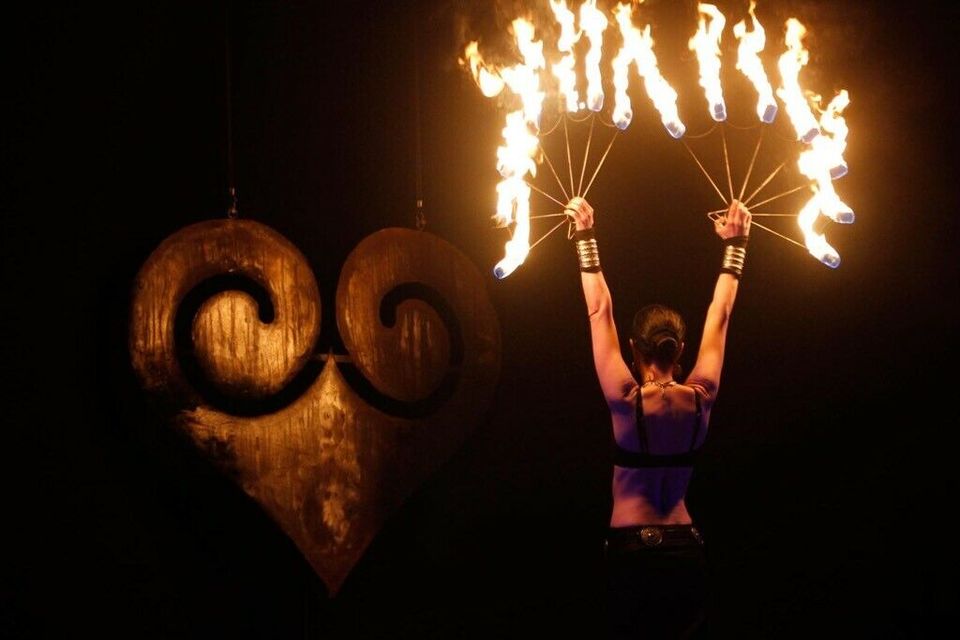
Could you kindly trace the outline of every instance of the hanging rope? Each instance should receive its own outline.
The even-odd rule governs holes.
[[[235,180],[235,175],[233,149],[233,134],[232,119],[233,115],[232,96],[232,57],[231,52],[229,3],[224,3],[224,48],[225,70],[225,92],[227,167],[228,206],[226,212],[228,219],[235,219],[239,216],[238,203],[238,195]]]
[[[420,93],[420,55],[419,30],[417,26],[417,21],[414,21],[413,31],[414,49],[414,81],[413,85],[415,118],[415,203],[415,225],[417,230],[422,231],[426,225],[426,217],[424,212],[422,166],[421,114]]]

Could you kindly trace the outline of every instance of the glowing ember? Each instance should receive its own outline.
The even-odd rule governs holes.
[[[788,50],[780,56],[778,63],[782,86],[777,90],[777,94],[783,101],[799,140],[809,143],[819,134],[818,125],[799,84],[799,73],[809,60],[809,52],[802,46],[802,39],[806,32],[805,28],[797,19],[791,18],[787,20],[785,42]]]
[[[630,59],[635,62],[639,75],[643,77],[645,89],[661,116],[661,121],[672,137],[681,138],[685,132],[685,127],[679,117],[677,107],[677,93],[666,81],[660,73],[656,57],[653,51],[653,40],[650,34],[650,25],[646,25],[642,31],[633,26],[631,18],[631,4],[619,4],[614,12],[623,38],[623,46],[617,57],[625,72]],[[623,97],[616,99],[613,121],[621,130],[627,127],[632,117],[629,100],[623,100],[626,96],[626,86],[623,86]],[[617,81],[615,68],[615,87]],[[626,73],[622,80],[626,81]]]
[[[748,32],[746,26],[746,21],[739,22],[733,28],[734,35],[739,41],[737,67],[752,83],[758,92],[757,113],[759,118],[766,123],[773,123],[778,109],[773,93],[772,88],[758,54],[765,48],[765,31],[757,19],[755,13],[756,2],[750,0],[749,13],[752,25],[752,30]]]
[[[720,42],[723,29],[725,25],[725,18],[715,5],[703,3],[698,3],[698,10],[700,14],[697,33],[689,40],[689,49],[696,52],[699,65],[700,75],[700,85],[704,88],[711,116],[716,121],[724,121],[726,117],[726,110],[719,76],[720,68]]]

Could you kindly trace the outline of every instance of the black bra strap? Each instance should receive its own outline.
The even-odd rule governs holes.
[[[642,387],[637,387],[636,406],[636,425],[638,436],[639,446],[641,454],[647,454],[649,450],[647,435],[644,418],[642,403]]]
[[[624,449],[614,441],[614,465],[631,468],[672,467],[689,467],[693,465],[693,461],[696,454],[695,447],[702,423],[702,409],[700,395],[694,389],[696,411],[692,438],[690,448],[687,452],[676,454],[650,454],[643,412],[641,391],[638,387],[636,405],[636,425],[640,450],[635,452]]]

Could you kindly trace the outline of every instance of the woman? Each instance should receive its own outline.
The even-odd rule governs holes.
[[[703,615],[706,596],[705,563],[701,536],[693,525],[684,498],[692,472],[693,455],[705,440],[710,414],[718,392],[728,325],[743,267],[751,215],[742,204],[734,200],[725,216],[715,221],[715,231],[725,244],[725,253],[705,323],[696,364],[681,384],[678,361],[684,349],[685,325],[678,313],[661,305],[646,306],[635,315],[630,340],[633,357],[633,374],[623,359],[613,316],[611,297],[600,268],[597,246],[593,231],[593,209],[583,198],[573,198],[566,209],[576,222],[575,240],[590,323],[595,368],[612,417],[614,441],[613,505],[607,542],[609,609],[612,637],[686,637],[695,631]]]

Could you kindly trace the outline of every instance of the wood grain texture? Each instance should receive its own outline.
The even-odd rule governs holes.
[[[244,277],[267,290],[275,316],[268,324],[259,319],[257,305],[246,292],[224,291],[206,300],[192,320],[192,352],[208,380],[229,395],[257,397],[270,396],[285,387],[311,357],[320,327],[320,298],[316,282],[305,258],[288,240],[268,227],[249,220],[214,220],[188,226],[166,239],[145,262],[135,282],[131,317],[130,348],[134,366],[146,388],[197,404],[202,402],[183,374],[177,348],[175,337],[175,317],[185,297],[196,287],[212,277],[230,273]]]

